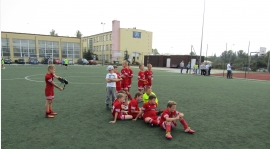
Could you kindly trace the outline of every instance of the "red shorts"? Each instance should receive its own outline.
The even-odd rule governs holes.
[[[148,80],[148,82],[146,86],[147,86],[151,87],[152,85],[152,80]]]
[[[121,89],[122,87],[122,90],[128,90],[128,82],[124,82],[124,81],[120,84],[122,85]]]
[[[160,122],[160,127],[165,130],[166,130],[166,124],[164,123],[167,121],[165,121],[161,123]],[[171,122],[171,127],[173,128],[177,126],[178,125],[174,122]]]
[[[116,89],[116,93],[117,93],[121,90],[122,90],[121,86],[117,86]]]
[[[117,120],[125,120],[125,115],[124,115],[121,113],[119,113],[117,117]]]
[[[54,99],[54,89],[45,89],[45,95],[47,100],[51,100]]]
[[[142,81],[138,81],[138,90],[143,90],[145,86],[145,85]]]
[[[138,113],[129,113],[130,116],[131,114],[134,120],[137,116],[138,114]]]

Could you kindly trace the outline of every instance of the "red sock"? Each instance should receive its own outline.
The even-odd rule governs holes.
[[[132,96],[129,94],[128,93],[128,97],[131,101],[132,100]]]
[[[171,124],[166,124],[166,133],[170,132],[171,130]]]
[[[188,128],[188,124],[186,122],[183,118],[180,118],[179,122],[180,120],[180,122],[183,126],[185,130]]]
[[[46,115],[49,115],[51,112],[50,111],[46,111]]]
[[[159,124],[157,120],[151,120],[151,124],[158,125]],[[150,121],[149,120],[149,122],[150,122]]]

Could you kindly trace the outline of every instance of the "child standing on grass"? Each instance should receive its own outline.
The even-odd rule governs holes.
[[[145,74],[145,80],[147,80],[147,83],[145,87],[148,86],[152,88],[152,83],[153,77],[152,66],[153,65],[149,64],[147,66],[148,69],[144,72]]]
[[[112,67],[114,67],[114,72],[117,76],[117,79],[120,79],[120,81],[117,81],[116,84],[116,93],[117,93],[121,90],[122,86],[121,88],[121,82],[122,80],[121,75],[118,71],[118,67],[116,65]]]
[[[117,99],[114,101],[113,106],[111,110],[112,115],[114,119],[114,120],[109,122],[109,123],[113,123],[112,124],[116,122],[116,120],[125,120],[132,119],[132,115],[128,115],[128,112],[123,110],[122,109],[122,104],[125,100],[125,95],[121,93],[118,93],[117,95]]]
[[[55,78],[57,79],[61,77],[55,75],[55,71],[56,69],[54,65],[49,65],[48,67],[48,71],[46,75],[45,76],[45,80],[46,86],[45,90],[46,102],[45,106],[46,108],[46,117],[49,118],[53,118],[55,117],[53,116],[58,114],[54,112],[52,110],[52,103],[54,99],[54,87],[58,88],[61,91],[64,89],[60,87],[54,83],[53,79]]]
[[[5,69],[4,64],[4,60],[3,57],[1,61],[2,65],[2,69]]]
[[[107,68],[107,69],[109,72],[106,76],[107,87],[106,90],[106,101],[105,101],[107,109],[110,109],[109,105],[110,101],[110,97],[112,97],[112,104],[116,98],[116,83],[117,81],[121,81],[121,79],[118,79],[116,74],[114,72],[114,67],[110,65]]]

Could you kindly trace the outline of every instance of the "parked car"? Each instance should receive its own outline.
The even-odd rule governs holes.
[[[62,64],[62,60],[55,58],[54,60],[53,58],[53,63],[56,64]]]
[[[178,64],[171,64],[171,66],[169,67],[174,68],[178,68]]]
[[[69,60],[68,65],[74,65],[74,61],[73,60]]]
[[[25,60],[23,59],[18,59],[17,62],[19,64],[25,64]]]
[[[257,72],[267,72],[267,69],[263,68],[259,68],[258,70],[257,68]]]
[[[87,61],[89,62],[89,65],[97,65],[96,61],[92,60]]]
[[[4,58],[4,63],[7,64],[12,64],[12,60],[9,58],[5,59]]]
[[[82,65],[86,65],[90,63],[86,60],[87,59],[81,58],[79,59],[78,59],[77,63]]]
[[[39,60],[35,58],[29,58],[29,64],[39,64]]]

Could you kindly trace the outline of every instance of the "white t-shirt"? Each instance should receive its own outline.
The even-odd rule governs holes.
[[[231,65],[229,64],[227,64],[227,70],[231,70]]]
[[[118,76],[114,73],[108,73],[106,76],[106,80],[107,78],[116,79],[117,77]],[[107,83],[107,87],[116,87],[116,82],[109,82],[111,83]]]
[[[209,65],[208,64],[205,66],[207,70],[208,68],[209,70]]]

